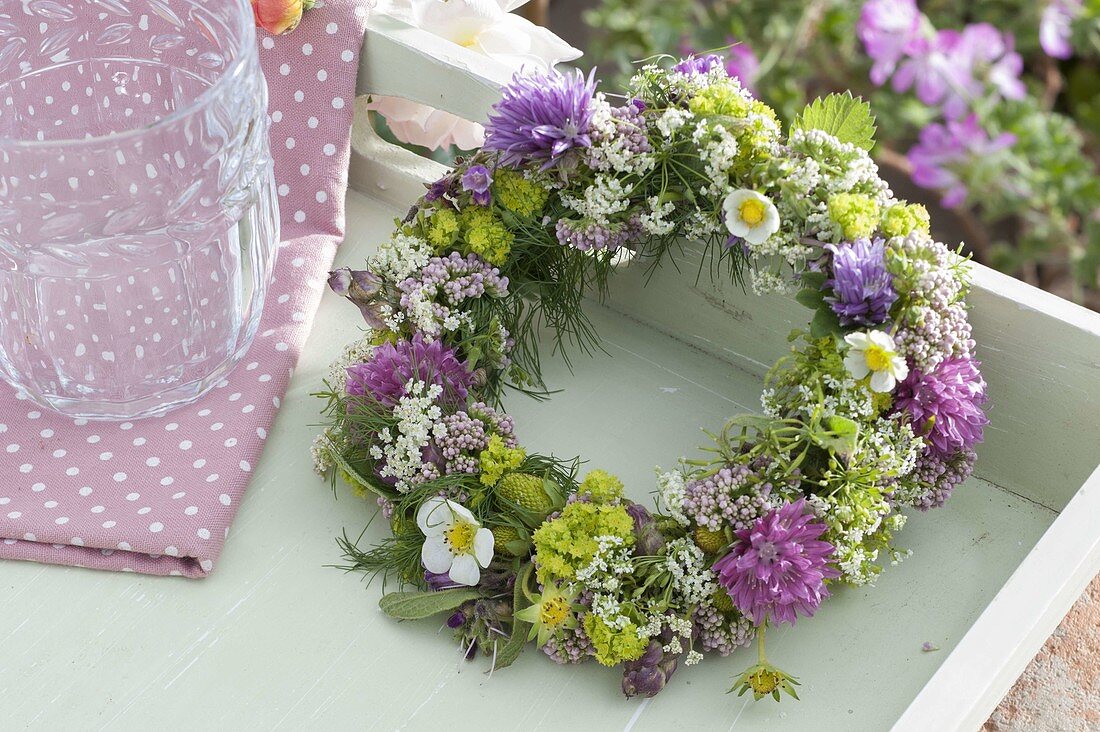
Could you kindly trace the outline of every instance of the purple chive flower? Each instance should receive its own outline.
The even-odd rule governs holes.
[[[946,458],[960,451],[969,451],[983,439],[984,426],[989,422],[981,407],[986,401],[986,383],[980,373],[978,363],[969,357],[951,357],[943,361],[927,375],[915,369],[898,385],[895,401],[895,409],[908,412],[917,432],[926,434],[929,450],[940,458]]]
[[[459,403],[466,398],[472,378],[465,363],[458,360],[454,351],[437,339],[428,345],[418,332],[413,339],[384,344],[376,348],[370,360],[347,368],[348,377],[346,390],[349,395],[358,396],[370,395],[385,406],[393,407],[404,394],[409,381],[414,379],[443,386],[442,399],[448,403]]]
[[[502,153],[501,164],[518,168],[526,163],[541,161],[543,171],[563,162],[571,151],[591,146],[589,131],[593,114],[591,104],[595,90],[594,70],[586,79],[578,69],[574,74],[563,74],[556,71],[533,73],[517,73],[502,91],[502,99],[495,105],[487,123],[484,149]]]
[[[1071,43],[1072,29],[1072,24],[1083,8],[1083,0],[1052,0],[1044,9],[1040,20],[1039,35],[1040,45],[1046,54],[1056,59],[1069,59],[1073,54],[1073,48]]]
[[[907,55],[912,45],[920,36],[921,15],[914,0],[872,0],[864,4],[857,26],[857,32],[867,54],[874,62],[869,76],[874,84],[881,85],[893,74],[899,61]]]
[[[943,192],[942,204],[949,208],[957,207],[965,201],[968,191],[954,169],[965,165],[972,160],[986,157],[1009,147],[1015,143],[1016,137],[1010,133],[1003,133],[992,140],[981,127],[975,115],[971,115],[961,120],[930,124],[921,130],[918,144],[909,150],[907,157],[913,168],[912,175],[913,181],[925,188],[937,189]]]
[[[735,531],[737,539],[728,554],[712,565],[720,583],[729,594],[735,606],[758,626],[766,622],[795,624],[799,613],[810,618],[828,593],[824,580],[839,577],[840,573],[827,563],[835,550],[833,545],[818,538],[826,531],[826,526],[815,521],[813,514],[807,510],[804,498],[794,503],[787,503],[756,521],[751,528]]]
[[[472,193],[474,202],[479,205],[486,206],[490,204],[490,186],[493,180],[490,171],[483,165],[474,165],[467,169],[461,177],[461,183],[463,190]]]
[[[846,327],[854,325],[873,326],[885,322],[889,316],[889,310],[898,297],[892,285],[893,277],[885,270],[885,244],[881,238],[872,242],[866,239],[860,239],[850,244],[826,245],[826,249],[832,253],[833,278],[826,281],[825,287],[832,290],[833,295],[826,295],[825,300],[839,317],[841,325]]]
[[[383,282],[381,278],[367,270],[358,271],[345,267],[329,272],[328,285],[333,292],[348,299],[359,308],[365,320],[370,327],[380,330],[385,328],[385,322],[377,311],[379,295],[381,291]]]
[[[684,58],[673,67],[673,71],[686,75],[699,75],[706,74],[717,68],[725,68],[723,60],[720,56],[713,54],[706,54],[701,56],[697,56],[692,53]]]

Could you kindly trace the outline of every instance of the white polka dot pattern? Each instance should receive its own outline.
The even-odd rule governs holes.
[[[0,557],[150,574],[203,577],[213,569],[310,327],[337,244],[342,240],[352,106],[344,101],[353,99],[365,16],[354,0],[328,0],[324,7],[307,13],[295,33],[280,38],[262,37],[260,55],[270,89],[271,138],[284,232],[270,293],[256,341],[237,369],[200,401],[164,417],[124,423],[95,423],[42,412],[0,384]]]

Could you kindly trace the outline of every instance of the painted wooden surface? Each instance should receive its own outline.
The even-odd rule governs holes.
[[[916,556],[887,572],[875,589],[841,589],[813,621],[778,635],[772,646],[776,660],[803,676],[803,703],[755,704],[722,693],[752,655],[744,652],[679,672],[663,695],[648,703],[621,699],[616,673],[599,667],[557,668],[535,650],[489,680],[477,665],[459,664],[456,650],[434,622],[395,624],[375,607],[380,590],[324,566],[341,560],[331,536],[362,528],[374,511],[342,490],[338,501],[311,471],[308,452],[319,405],[310,397],[334,355],[359,329],[353,309],[328,296],[216,573],[201,583],[8,562],[0,569],[0,729],[233,729],[502,730],[521,729],[884,730],[964,729],[976,728],[1097,567],[1100,482],[1076,490],[1096,461],[1095,372],[1100,318],[981,270],[974,319],[982,329],[986,367],[996,392],[991,445],[977,478],[961,488],[945,510],[914,517],[900,539]],[[515,397],[509,402],[526,445],[568,456],[579,451],[598,465],[621,473],[636,499],[651,490],[653,463],[670,464],[700,441],[699,429],[758,402],[760,368],[787,332],[763,328],[765,313],[794,318],[786,303],[752,302],[752,321],[722,316],[741,295],[722,289],[716,303],[684,291],[670,271],[643,292],[624,272],[607,309],[591,309],[609,354],[576,361],[573,375],[556,363],[547,376],[565,391],[543,406]],[[377,145],[360,129],[356,145],[374,158],[357,160],[354,175],[363,192],[349,195],[349,236],[340,259],[358,265],[439,168]],[[488,82],[500,76],[459,53],[448,61],[413,51],[418,41],[397,27],[374,28],[366,47],[384,45],[363,90],[407,90],[420,100],[455,108],[461,98],[483,106]],[[675,299],[701,298],[689,332],[660,323],[659,317],[661,292]],[[462,63],[469,73],[437,79],[449,62]],[[378,525],[364,536],[367,542],[384,536]],[[398,85],[370,87],[377,76]],[[922,653],[925,640],[942,650]]]
[[[145,727],[235,729],[471,729],[762,729],[884,730],[917,694],[1053,519],[1056,513],[980,480],[971,481],[944,512],[916,516],[902,538],[917,556],[890,570],[875,589],[841,591],[814,621],[780,634],[773,644],[775,659],[803,676],[803,703],[751,704],[723,693],[735,673],[751,662],[751,651],[681,671],[661,697],[645,704],[620,698],[617,673],[594,665],[560,669],[532,648],[515,666],[488,679],[481,663],[461,664],[450,640],[433,622],[399,624],[383,616],[375,607],[380,590],[325,566],[341,559],[332,538],[345,528],[358,533],[374,510],[344,490],[335,501],[325,484],[311,472],[307,446],[316,429],[318,403],[309,396],[327,370],[327,362],[360,328],[353,309],[328,296],[217,572],[201,583],[11,563],[0,568],[3,639],[0,670],[3,728],[139,729]],[[669,465],[700,442],[699,426],[715,425],[732,412],[754,408],[761,387],[757,376],[597,306],[592,311],[609,355],[576,359],[574,374],[555,362],[548,377],[566,390],[546,405],[515,397],[510,403],[525,444],[565,456],[579,453],[624,477],[633,496],[642,499],[653,486],[653,465]],[[352,194],[348,202],[354,228],[340,259],[360,263],[402,209]],[[925,640],[942,648],[933,654],[920,651]],[[383,538],[378,525],[364,539]]]

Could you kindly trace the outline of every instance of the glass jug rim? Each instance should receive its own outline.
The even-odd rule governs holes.
[[[153,133],[201,110],[222,94],[226,86],[234,82],[241,74],[251,54],[257,53],[255,17],[250,0],[222,0],[239,6],[234,16],[235,30],[234,49],[239,51],[221,75],[207,88],[190,102],[150,124],[121,131],[90,137],[41,140],[17,138],[0,135],[0,151],[29,150],[44,150],[96,145],[108,141],[113,143]]]

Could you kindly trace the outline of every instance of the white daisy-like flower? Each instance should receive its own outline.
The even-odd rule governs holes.
[[[476,585],[480,578],[480,569],[488,566],[494,556],[495,540],[491,530],[482,527],[470,511],[456,502],[440,497],[435,497],[423,502],[417,514],[417,525],[426,537],[422,550],[422,563],[429,572],[440,574],[448,573],[454,583],[470,586]]]
[[[778,211],[770,199],[755,191],[748,189],[739,189],[726,196],[723,205],[726,225],[730,233],[744,239],[749,245],[754,246],[762,244],[780,229],[780,220]]]
[[[888,393],[893,391],[898,381],[904,380],[908,375],[908,367],[903,357],[897,353],[893,338],[887,333],[880,330],[851,333],[844,337],[849,349],[844,361],[845,366],[855,379],[862,379],[871,374],[870,385],[872,392]]]

